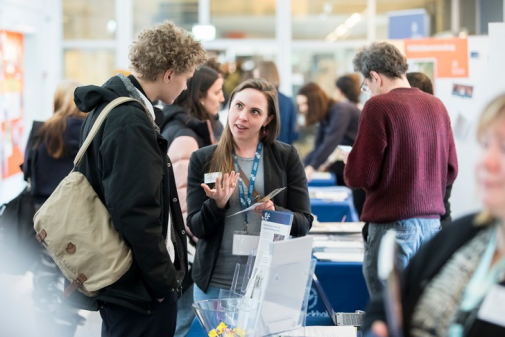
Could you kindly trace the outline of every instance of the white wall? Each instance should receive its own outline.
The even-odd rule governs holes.
[[[61,0],[0,0],[0,29],[24,33],[25,43],[25,58],[24,62],[25,80],[24,84],[25,130],[24,138],[25,142],[33,120],[45,120],[52,114],[52,96],[55,88],[62,75],[62,21]],[[19,175],[0,182],[0,203],[12,199],[24,186]]]
[[[477,192],[474,175],[475,160],[480,152],[476,139],[476,129],[479,115],[490,100],[500,93],[505,93],[505,66],[502,62],[505,58],[505,47],[502,42],[505,35],[505,24],[501,23],[496,28],[489,36],[474,36],[468,38],[468,51],[470,56],[469,61],[469,77],[464,79],[437,79],[435,85],[435,95],[443,101],[451,117],[458,158],[459,173],[453,188],[450,200],[453,218],[457,218],[469,213],[477,211],[482,207]],[[474,87],[472,99],[452,95],[453,84],[470,85]]]

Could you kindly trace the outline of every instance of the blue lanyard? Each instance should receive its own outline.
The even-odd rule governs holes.
[[[252,204],[252,200],[254,188],[255,181],[259,165],[261,154],[262,148],[262,144],[260,141],[257,146],[256,152],[254,158],[253,165],[250,176],[249,181],[248,196],[246,200],[244,190],[242,178],[239,175],[239,194],[241,206],[243,210],[250,206]],[[240,172],[237,155],[233,152],[235,171]],[[245,218],[246,232],[247,230],[247,226],[248,222],[247,217],[247,212],[244,212]]]

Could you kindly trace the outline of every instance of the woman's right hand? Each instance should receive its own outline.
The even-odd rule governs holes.
[[[224,209],[236,186],[240,175],[240,173],[236,173],[233,171],[229,174],[227,173],[225,174],[221,185],[221,179],[219,176],[216,180],[214,189],[212,189],[206,184],[201,184],[207,196],[215,200],[216,204],[219,208]]]
[[[305,171],[306,177],[308,182],[310,182],[312,176],[315,171],[314,167],[313,167],[309,165],[305,167]]]

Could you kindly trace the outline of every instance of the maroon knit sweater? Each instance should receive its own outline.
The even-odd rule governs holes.
[[[456,178],[458,170],[456,151],[449,117],[444,105],[439,99],[416,88],[397,88],[388,93],[373,97],[367,101],[361,115],[357,137],[345,167],[344,177],[347,185],[352,188],[361,188],[367,191],[361,221],[378,223],[389,222],[413,218],[437,218],[445,212],[443,200],[446,186],[453,183]]]

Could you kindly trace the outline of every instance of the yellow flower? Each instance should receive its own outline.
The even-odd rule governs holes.
[[[224,331],[223,330],[227,328],[226,324],[223,322],[222,322],[218,325],[217,329],[220,334]]]
[[[213,330],[211,330],[208,334],[209,337],[218,337],[218,334],[214,328]]]
[[[245,337],[246,333],[242,328],[238,327],[237,326],[235,333],[236,336],[241,337]]]

